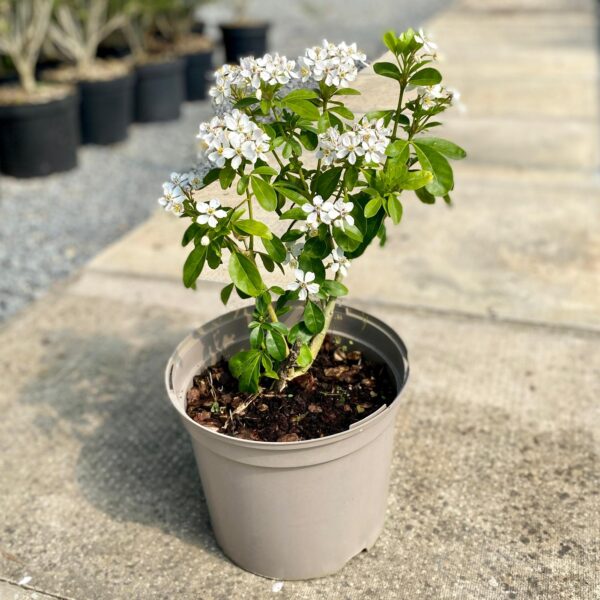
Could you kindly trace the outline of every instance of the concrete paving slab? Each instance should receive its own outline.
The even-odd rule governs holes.
[[[25,588],[21,586],[7,582],[0,581],[0,600],[70,600],[63,597],[54,595],[50,595],[37,591]]]
[[[593,600],[598,575],[599,451],[600,338],[598,334],[515,325],[378,307],[372,311],[399,331],[409,346],[413,372],[399,417],[387,527],[373,550],[356,557],[339,575],[308,582],[286,582],[278,598],[454,598],[484,600],[525,597]],[[6,384],[0,391],[0,470],[3,474],[1,577],[15,581],[26,571],[44,592],[79,599],[263,599],[271,596],[273,582],[242,572],[222,555],[213,540],[190,446],[162,390],[162,367],[175,344],[191,328],[216,314],[216,303],[168,309],[73,296],[65,292],[35,306],[0,332],[0,374]]]

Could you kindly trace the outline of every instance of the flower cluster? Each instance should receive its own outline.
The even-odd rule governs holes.
[[[317,82],[324,81],[327,86],[346,87],[356,79],[359,67],[366,64],[366,55],[358,49],[356,44],[347,45],[343,42],[337,45],[324,40],[321,46],[317,46],[307,49],[304,55],[298,59],[299,70],[298,75],[302,82],[306,82],[311,79]]]
[[[259,159],[266,160],[266,153],[269,149],[270,137],[247,115],[236,109],[220,117],[215,117],[209,122],[205,122],[200,125],[197,137],[199,141],[199,160],[207,160],[214,167],[221,168],[225,166],[226,161],[230,159],[232,168],[237,169],[245,160],[253,164]]]
[[[347,202],[340,198],[333,202],[324,200],[319,194],[313,198],[312,203],[306,203],[302,205],[302,209],[307,215],[306,220],[307,230],[311,231],[315,231],[320,224],[331,225],[344,229],[345,224],[354,225],[354,217],[350,214],[354,207],[353,202]]]
[[[440,103],[456,104],[460,98],[460,94],[458,91],[447,88],[439,84],[431,86],[418,88],[417,92],[421,102],[422,107],[426,109],[426,110],[437,107]]]
[[[277,86],[284,95],[296,87],[310,87],[321,81],[330,86],[344,87],[355,81],[360,66],[366,64],[366,55],[358,49],[356,44],[347,45],[343,42],[337,45],[324,40],[322,46],[317,46],[307,49],[304,55],[293,61],[278,54],[266,54],[260,58],[248,57],[241,59],[240,65],[224,65],[215,72],[215,83],[209,91],[218,112],[230,110],[236,100],[250,96],[261,100],[265,86]]]
[[[390,141],[391,129],[384,125],[383,119],[371,120],[363,117],[360,121],[356,122],[350,131],[340,133],[337,128],[331,127],[318,136],[318,145],[316,156],[321,159],[324,165],[328,166],[337,161],[346,161],[354,165],[359,157],[363,157],[367,163],[380,164],[384,162],[386,149]]]
[[[434,59],[437,57],[437,53],[438,47],[427,35],[422,28],[414,35],[415,41],[421,45],[420,52],[422,57],[430,57]]]
[[[170,212],[177,216],[181,216],[184,212],[184,200],[194,191],[203,188],[203,180],[207,170],[204,165],[200,165],[188,172],[180,173],[176,172],[172,172],[168,182],[162,183],[163,195],[158,199],[158,203],[168,212]]]
[[[270,86],[288,84],[299,76],[296,70],[296,62],[276,53],[272,54],[266,54],[261,58],[248,57],[242,58],[239,65],[224,65],[215,72],[215,84],[209,91],[209,95],[213,98],[215,105],[221,105],[232,99],[236,99],[253,96],[260,100],[262,96],[262,83]]]

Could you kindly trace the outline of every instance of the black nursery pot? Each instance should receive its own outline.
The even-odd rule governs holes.
[[[148,63],[140,65],[136,68],[135,105],[135,121],[140,122],[153,122],[168,121],[178,119],[180,115],[180,108],[185,96],[185,63],[183,59],[174,59],[164,62]]]
[[[186,99],[189,101],[202,100],[206,98],[208,78],[213,69],[212,58],[213,54],[212,50],[207,50],[183,55],[185,62],[185,77]]]
[[[221,28],[227,63],[238,63],[240,58],[247,56],[253,56],[258,57],[264,55],[267,51],[267,34],[269,27],[268,23],[247,25],[221,24]]]
[[[79,81],[81,128],[81,140],[83,144],[90,144],[107,145],[122,141],[127,138],[129,126],[133,117],[133,99],[134,77],[131,73],[115,79],[102,81]]]
[[[77,149],[79,142],[79,98],[75,92],[64,98],[40,104],[4,105],[0,107],[0,171],[5,174],[22,178],[43,176],[72,169],[77,166]]]

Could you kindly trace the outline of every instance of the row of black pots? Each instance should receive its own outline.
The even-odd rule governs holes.
[[[79,143],[109,145],[126,139],[129,125],[133,121],[144,123],[174,120],[179,117],[181,104],[185,99],[196,100],[205,98],[208,73],[211,69],[211,52],[201,52],[178,59],[156,63],[148,63],[137,67],[134,73],[106,81],[83,81],[78,84],[77,92],[59,100],[39,104],[0,106],[0,172],[20,178],[41,176],[73,169],[77,163],[77,148]]]

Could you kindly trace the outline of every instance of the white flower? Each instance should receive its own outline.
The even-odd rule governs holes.
[[[200,241],[201,245],[204,246],[208,246],[210,242],[210,238],[206,235],[203,235]]]
[[[235,109],[230,113],[223,115],[223,121],[225,125],[230,131],[243,134],[251,134],[253,130],[253,124],[248,116],[237,109]]]
[[[354,217],[350,214],[354,207],[353,202],[346,202],[341,198],[336,201],[330,214],[331,217],[335,226],[344,229],[346,223],[350,225],[354,225]]]
[[[221,206],[219,199],[214,198],[207,202],[196,202],[196,208],[200,214],[197,219],[197,222],[201,224],[208,224],[209,227],[214,228],[218,225],[218,220],[227,217],[227,212],[219,207]]]
[[[296,281],[287,285],[286,289],[292,291],[299,290],[299,296],[300,300],[305,300],[309,294],[315,294],[319,292],[320,287],[318,283],[313,283],[315,279],[315,273],[308,271],[306,273],[300,269],[295,269],[295,275]]]
[[[348,162],[353,165],[356,163],[357,157],[362,156],[366,153],[362,145],[362,141],[356,132],[347,132],[342,134],[340,139],[341,145],[336,154],[337,159],[343,159],[347,157]]]
[[[286,257],[283,264],[290,267],[290,268],[295,269],[298,267],[298,259],[303,249],[304,244],[297,242],[292,244],[286,244],[287,252]]]
[[[452,97],[445,88],[440,84],[426,87],[419,87],[418,92],[423,107],[426,109],[434,108],[438,104],[440,100],[447,100]]]
[[[437,44],[436,44],[429,39],[422,28],[413,36],[416,42],[422,45],[420,49],[424,56],[430,56],[434,58],[436,57],[438,48]]]
[[[349,46],[343,42],[337,45],[330,43],[324,39],[322,45],[306,49],[304,56],[298,59],[299,68],[296,75],[303,81],[307,81],[312,78],[316,82],[323,81],[328,85],[345,87],[357,78],[359,64],[366,64],[366,55],[358,50],[355,43]]]
[[[332,271],[332,272],[337,274],[339,272],[342,276],[346,277],[348,273],[348,269],[350,265],[349,259],[345,257],[343,250],[339,248],[335,248],[329,256],[332,262],[327,265]]]
[[[319,224],[323,223],[329,225],[332,221],[331,213],[334,209],[334,205],[329,201],[324,201],[320,195],[318,195],[313,198],[312,204],[308,202],[302,205],[302,209],[307,215],[306,222],[311,228],[315,229]],[[334,219],[338,216],[336,212]]]
[[[163,196],[157,200],[159,204],[164,207],[165,211],[173,213],[177,216],[181,216],[184,211],[184,201],[186,198],[180,186],[170,181],[163,183]]]

